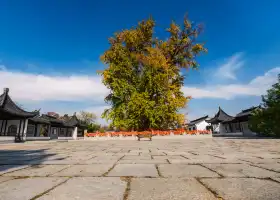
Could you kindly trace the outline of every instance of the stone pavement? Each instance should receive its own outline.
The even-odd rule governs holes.
[[[194,139],[179,139],[144,141],[127,141],[123,140],[111,141],[80,141],[58,142],[38,142],[19,144],[0,145],[0,200],[69,200],[73,199],[86,200],[150,200],[227,199],[231,200],[248,199],[260,200],[273,199],[280,199],[280,140],[270,139],[242,139],[230,138]]]

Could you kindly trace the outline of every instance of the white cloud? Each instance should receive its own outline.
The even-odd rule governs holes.
[[[237,53],[235,54],[226,60],[227,61],[220,66],[219,66],[217,71],[215,72],[214,77],[222,79],[227,79],[236,80],[236,74],[235,74],[237,70],[241,68],[244,64],[244,62],[242,59],[243,54],[241,53]]]
[[[277,76],[280,72],[280,67],[276,67],[268,71],[263,75],[255,78],[248,83],[246,84],[239,84],[217,85],[211,85],[203,87],[183,87],[183,91],[185,95],[189,95],[193,97],[194,98],[212,98],[231,99],[238,96],[259,96],[264,94],[271,86],[273,84],[277,81]]]
[[[108,92],[108,90],[102,83],[100,77],[94,76],[54,76],[40,75],[18,72],[14,72],[5,70],[6,68],[0,72],[0,88],[8,87],[12,96],[18,101],[47,101],[51,100],[58,101],[56,100],[70,101],[99,100],[103,100],[105,96]]]
[[[101,82],[101,77],[93,76],[71,75],[73,76],[61,76],[39,75],[28,73],[8,71],[5,66],[0,65],[0,88],[6,87],[10,88],[10,93],[14,100],[20,102],[29,102],[30,105],[36,105],[35,102],[61,101],[78,102],[92,102],[92,107],[83,110],[93,111],[100,116],[104,109],[109,107],[104,102],[104,98],[109,91]],[[277,74],[280,73],[280,67],[276,67],[268,71],[263,75],[255,78],[246,84],[237,83],[224,85],[220,84],[214,84],[196,87],[186,86],[181,89],[186,94],[198,99],[207,98],[232,99],[239,96],[259,96],[265,93],[267,89],[271,87],[271,85],[277,81]]]

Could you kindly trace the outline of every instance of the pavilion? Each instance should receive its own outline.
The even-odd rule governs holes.
[[[14,137],[15,142],[23,142],[26,140],[26,136],[28,121],[29,118],[35,117],[38,113],[39,112],[28,112],[24,110],[17,105],[12,100],[9,95],[9,90],[8,88],[4,88],[4,92],[0,97],[0,136],[10,136]]]
[[[219,109],[217,113],[216,113],[214,117],[208,120],[205,121],[212,124],[211,125],[213,129],[213,134],[218,133],[229,133],[233,132],[233,128],[234,128],[232,123],[230,122],[235,118],[229,115],[225,112],[219,107]]]
[[[243,110],[235,116],[231,123],[235,123],[235,125],[239,124],[240,129],[243,133],[244,136],[254,136],[257,134],[253,132],[252,132],[249,127],[249,120],[250,116],[252,116],[253,111],[259,107],[253,107]]]
[[[77,117],[75,113],[74,114],[74,115],[70,117],[70,118],[67,122],[68,125],[74,127],[73,133],[72,136],[75,140],[78,137],[84,137],[85,131],[86,133],[86,128],[87,126],[80,121]]]

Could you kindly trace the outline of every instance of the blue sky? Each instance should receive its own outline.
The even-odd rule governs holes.
[[[167,1],[163,0],[159,1],[144,0],[134,3],[128,0],[80,1],[73,0],[69,1],[63,0],[58,1],[30,0],[21,1],[11,0],[1,0],[0,8],[0,88],[9,87],[11,91],[11,96],[24,107],[29,110],[41,108],[43,112],[54,111],[71,114],[76,111],[86,110],[95,112],[99,115],[106,106],[103,99],[107,92],[95,71],[105,67],[99,60],[100,55],[108,48],[108,39],[114,32],[135,26],[137,22],[152,15],[157,24],[156,36],[165,39],[167,35],[165,30],[172,20],[181,23],[186,12],[192,21],[204,24],[204,31],[199,40],[205,42],[209,52],[199,57],[200,68],[196,71],[183,72],[186,76],[185,85],[183,89],[186,95],[194,96],[187,109],[181,111],[189,114],[188,118],[193,119],[202,115],[213,115],[220,105],[226,112],[233,115],[244,109],[260,103],[260,95],[264,93],[268,87],[276,81],[276,77],[280,70],[280,15],[279,10],[280,2],[276,0],[258,1],[225,0]]]

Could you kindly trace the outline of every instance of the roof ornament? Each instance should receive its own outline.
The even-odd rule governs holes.
[[[5,94],[8,94],[9,92],[9,88],[4,88],[3,90]]]

